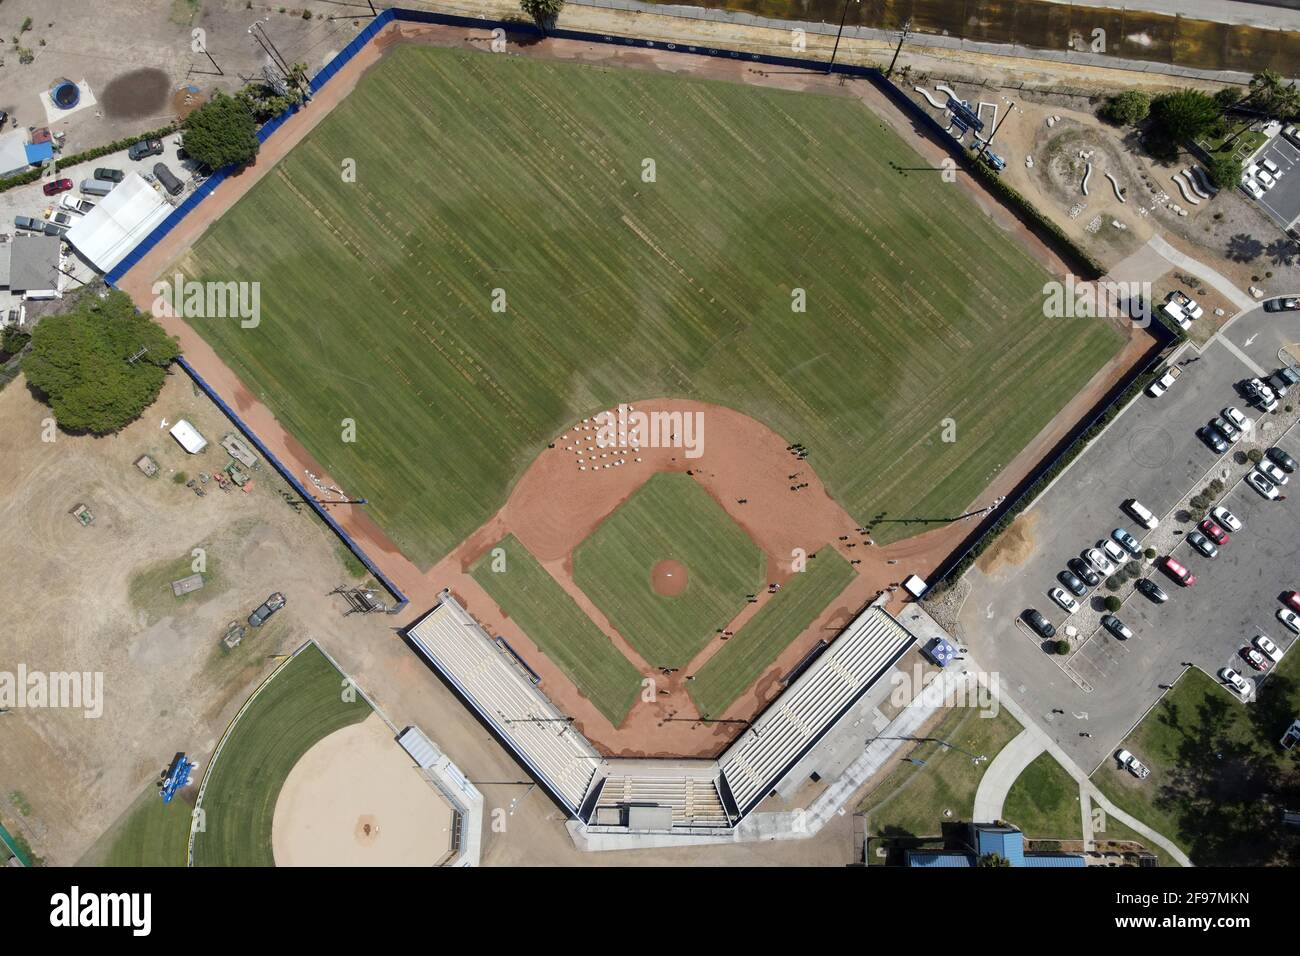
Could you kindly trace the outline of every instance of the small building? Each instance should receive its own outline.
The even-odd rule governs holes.
[[[203,451],[207,446],[208,442],[187,420],[181,419],[168,431],[172,436],[189,454],[197,454]]]
[[[27,155],[27,131],[23,129],[17,129],[0,136],[0,178],[15,176],[27,171],[30,165]]]
[[[29,299],[49,299],[58,297],[61,289],[61,239],[56,236],[32,235],[19,235],[9,241],[8,288],[14,293],[19,293]]]
[[[906,856],[906,866],[917,868],[975,868],[983,858],[994,856],[999,857],[1012,867],[1043,868],[1077,868],[1086,866],[1085,858],[1080,854],[1058,853],[1025,853],[1024,838],[1020,829],[1002,823],[970,824],[967,845],[957,852],[925,850],[908,850]]]
[[[948,640],[940,637],[934,637],[926,644],[922,650],[923,655],[933,663],[942,668],[947,666],[956,656],[956,650]]]
[[[923,597],[929,587],[928,583],[917,575],[913,574],[907,577],[902,583],[903,586],[913,598],[918,600]]]

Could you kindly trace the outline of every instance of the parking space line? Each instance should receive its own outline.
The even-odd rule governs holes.
[[[1266,376],[1267,372],[1234,343],[1220,333],[1216,333],[1214,338],[1222,342],[1225,347],[1248,367],[1256,377],[1262,378]]]

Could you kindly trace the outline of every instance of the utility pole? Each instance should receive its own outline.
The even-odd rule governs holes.
[[[842,14],[833,49],[831,58],[827,70],[828,76],[833,72],[833,68],[838,48],[846,20],[849,0],[844,0]],[[862,0],[854,0],[860,4]]]
[[[899,35],[899,40],[889,67],[886,73],[886,78],[891,77],[902,46],[910,32],[911,20],[910,18],[904,22],[902,30]]]
[[[1008,105],[1002,116],[998,121],[987,139],[981,141],[982,145],[979,154],[979,158],[982,159],[986,150],[1008,117],[1015,110],[1015,105],[1012,101]]]

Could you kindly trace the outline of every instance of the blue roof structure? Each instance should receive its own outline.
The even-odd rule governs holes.
[[[1004,859],[1013,867],[1040,868],[1078,868],[1087,865],[1083,855],[1059,853],[1025,854],[1023,833],[1014,827],[990,824],[977,824],[973,826],[975,853],[954,853],[942,851],[912,850],[906,853],[906,866],[913,868],[964,868],[975,867],[979,859],[994,853]]]
[[[956,657],[956,650],[950,642],[943,638],[934,637],[923,648],[922,653],[931,661],[939,667],[944,667]]]
[[[25,144],[26,157],[29,164],[38,165],[53,158],[53,144],[49,142],[35,144]]]

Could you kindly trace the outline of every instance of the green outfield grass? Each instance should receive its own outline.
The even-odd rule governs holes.
[[[157,785],[150,787],[78,863],[82,866],[141,866],[186,867],[192,808],[190,801],[197,790],[197,772],[192,785],[167,804],[162,803]]]
[[[497,510],[525,466],[571,422],[619,402],[657,396],[691,397],[740,409],[811,449],[811,461],[833,495],[860,521],[874,516],[939,518],[958,514],[1120,346],[1120,333],[1099,321],[1044,319],[1042,285],[1050,277],[956,186],[896,169],[924,163],[862,104],[848,97],[771,90],[666,74],[402,45],[375,67],[352,94],[206,234],[180,266],[191,278],[261,282],[261,322],[247,330],[235,319],[190,319],[248,386],[348,491],[368,497],[370,512],[413,561],[429,566]],[[875,537],[883,542],[924,530],[921,525],[882,524]],[[956,421],[957,441],[941,442],[941,422]],[[344,418],[356,421],[356,442],[341,441]],[[356,160],[356,182],[343,181],[343,161]],[[795,289],[806,292],[807,312],[792,310]],[[496,289],[505,292],[505,312],[491,311]],[[655,161],[654,183],[641,179],[646,159]]]
[[[681,473],[656,473],[612,514],[574,552],[573,579],[649,664],[655,667],[682,667],[745,606],[746,596],[763,588],[766,557],[748,535],[693,478]],[[660,561],[675,560],[686,566],[688,585],[682,593],[674,596],[658,595],[652,587],[652,571]]]
[[[472,576],[501,608],[572,681],[615,726],[621,723],[636,698],[642,677],[610,640],[522,545],[511,535],[496,545],[505,551],[506,571],[493,572],[491,550],[471,568]]]
[[[808,562],[806,571],[793,575],[777,594],[703,665],[689,684],[690,693],[702,715],[717,717],[774,662],[776,658],[848,585],[854,574],[851,565],[830,547],[819,551],[817,558]]]
[[[200,866],[274,866],[271,838],[274,809],[280,790],[296,762],[316,743],[337,730],[365,719],[373,710],[358,694],[353,702],[343,701],[343,676],[314,645],[297,655],[259,692],[237,722],[208,773],[202,805],[205,829],[194,837],[194,863]]]

